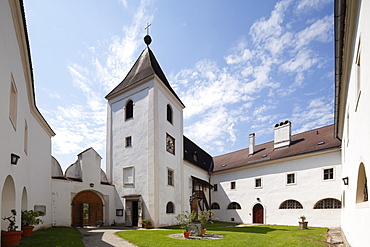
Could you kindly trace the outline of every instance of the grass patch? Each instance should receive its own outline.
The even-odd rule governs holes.
[[[224,239],[212,240],[191,240],[175,239],[167,237],[167,235],[183,232],[180,230],[149,230],[145,231],[139,230],[117,232],[117,235],[141,247],[174,246],[178,247],[185,246],[206,246],[213,247],[220,246],[224,247],[231,246],[243,246],[264,247],[268,246],[281,247],[291,246],[314,247],[322,247],[327,246],[325,242],[327,232],[327,228],[315,228],[313,227],[306,230],[302,230],[295,226],[258,225],[257,226],[237,227],[214,228],[206,232],[224,235]]]
[[[31,237],[23,237],[20,242],[20,247],[32,246],[43,247],[83,247],[82,238],[80,232],[76,228],[66,227],[54,227],[45,229],[33,232]]]
[[[221,227],[234,226],[241,224],[239,223],[222,222],[216,221],[212,224],[213,223],[207,223],[205,226],[206,229]],[[179,224],[175,226],[163,227],[165,229],[181,229]]]

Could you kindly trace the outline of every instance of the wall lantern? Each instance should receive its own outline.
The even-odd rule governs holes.
[[[344,183],[344,185],[348,185],[349,178],[347,177],[346,177],[342,178],[342,179]]]
[[[260,198],[256,198],[256,199],[259,203],[261,200]]]
[[[12,153],[11,154],[11,164],[13,165],[17,165],[18,162],[20,158],[20,156],[16,154]]]
[[[94,187],[94,183],[90,183],[90,187]]]

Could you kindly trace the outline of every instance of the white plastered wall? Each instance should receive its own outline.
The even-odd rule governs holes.
[[[1,170],[0,177],[0,194],[3,190],[3,186],[6,178],[10,175],[14,181],[15,193],[15,200],[13,204],[18,214],[17,221],[18,226],[20,222],[20,212],[22,208],[33,209],[35,205],[42,205],[46,207],[46,214],[43,218],[44,224],[37,227],[38,228],[46,227],[51,225],[51,180],[50,176],[51,170],[51,140],[52,132],[37,111],[32,98],[34,94],[32,84],[30,66],[28,62],[28,55],[26,47],[25,30],[23,30],[23,23],[21,9],[18,1],[12,1],[12,9],[9,5],[9,1],[0,1],[0,44],[0,84],[1,88],[0,93],[0,101],[1,105],[0,112],[0,166]],[[17,93],[17,113],[15,129],[9,118],[10,88],[13,78]],[[19,155],[20,159],[17,165],[10,165],[10,159],[11,153]],[[1,217],[10,216],[10,208],[3,208],[0,202],[0,207]],[[24,139],[26,121],[28,128],[28,149],[25,151]],[[5,229],[8,224],[1,220],[1,229]],[[25,190],[26,198],[22,203],[22,194]]]
[[[228,172],[220,174],[216,173],[211,176],[212,184],[218,184],[218,191],[212,192],[212,202],[217,202],[220,206],[220,210],[213,210],[218,218],[222,221],[230,221],[233,217],[235,222],[248,223],[253,223],[253,206],[259,202],[264,208],[264,223],[269,224],[298,225],[299,216],[305,215],[310,226],[315,226],[336,227],[340,226],[340,209],[313,209],[315,203],[321,199],[330,198],[341,200],[340,186],[342,182],[341,177],[340,154],[339,150],[332,153],[304,158],[262,166],[258,166],[252,165],[247,168],[241,170]],[[302,205],[304,209],[279,209],[280,204],[286,200],[298,200]],[[334,180],[323,181],[323,168],[334,168]],[[291,173],[295,173],[296,183],[292,185],[287,185],[286,180],[286,176]],[[232,210],[228,210],[227,207],[232,202],[238,202],[242,209]],[[262,178],[262,188],[255,188],[255,178]],[[236,184],[236,189],[231,189],[230,184],[234,180]]]
[[[370,165],[370,154],[369,150],[370,144],[370,130],[369,126],[370,122],[369,108],[370,100],[370,70],[368,69],[370,65],[370,48],[369,44],[370,38],[370,34],[368,24],[370,21],[370,1],[355,1],[348,5],[354,11],[353,7],[355,3],[360,2],[360,13],[358,17],[356,12],[347,13],[347,15],[354,15],[354,19],[358,19],[358,25],[354,31],[354,37],[347,37],[353,40],[353,46],[349,52],[353,53],[345,53],[345,57],[353,56],[348,66],[349,83],[346,106],[346,111],[343,117],[344,125],[342,143],[342,154],[343,172],[342,177],[348,177],[348,185],[342,185],[342,195],[344,198],[344,206],[342,210],[342,229],[347,240],[351,246],[367,246],[370,241],[370,233],[367,221],[370,217],[370,206],[369,201],[358,203],[356,201],[358,175],[360,164],[363,163],[368,181],[367,185],[369,189]],[[357,71],[357,60],[359,55],[360,57],[360,87],[358,91],[357,87],[358,74]],[[361,192],[364,189],[360,188]]]
[[[52,226],[71,226],[72,220],[72,201],[75,195],[83,191],[91,191],[99,195],[103,202],[103,219],[104,225],[110,225],[114,222],[119,223],[122,221],[122,217],[116,217],[115,210],[122,208],[122,205],[117,204],[117,194],[113,185],[101,184],[101,158],[97,152],[94,149],[90,148],[79,154],[79,156],[82,168],[82,182],[76,181],[56,179],[52,179],[52,199],[53,215]]]

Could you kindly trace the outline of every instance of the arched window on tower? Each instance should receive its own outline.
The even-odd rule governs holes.
[[[168,103],[167,108],[167,121],[171,123],[172,125],[173,121],[173,112],[171,107]]]
[[[367,180],[366,171],[363,163],[361,163],[359,167],[358,173],[357,186],[356,199],[356,203],[359,203],[368,201],[368,191]]]
[[[174,210],[174,203],[170,201],[170,202],[167,203],[166,208],[166,213],[168,214],[176,212]]]
[[[130,100],[126,103],[125,112],[125,120],[127,120],[131,118],[133,118],[133,102],[134,101]]]

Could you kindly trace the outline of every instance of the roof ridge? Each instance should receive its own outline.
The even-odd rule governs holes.
[[[331,124],[329,125],[323,126],[318,128],[309,130],[292,135],[290,136],[293,137],[298,136],[305,133],[312,132],[316,131],[320,129],[327,128],[334,125],[335,124]],[[250,148],[248,147],[246,148],[245,148],[237,150],[230,152],[215,156],[213,156],[213,158],[220,157],[231,154],[239,152],[248,150]],[[260,146],[269,144],[274,142],[274,140],[273,140],[266,142],[256,145],[255,144],[255,148],[259,147]]]

